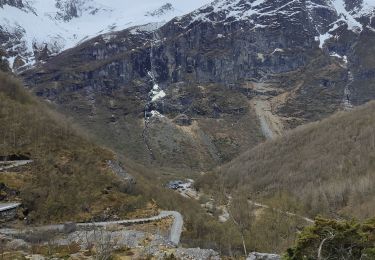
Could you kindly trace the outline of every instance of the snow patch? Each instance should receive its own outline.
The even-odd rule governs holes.
[[[257,53],[257,58],[263,62],[265,61],[265,59],[264,54],[260,53]]]
[[[225,19],[231,18],[235,18],[235,20],[241,20],[250,19],[251,21],[251,16],[259,14],[258,7],[266,0],[257,0],[251,3],[251,8],[244,9],[242,4],[240,4],[242,0],[238,0],[222,1],[216,0],[211,3],[206,5],[192,13],[192,19],[191,23],[195,22],[193,21],[211,22],[215,23],[216,21],[211,20],[210,13],[204,12],[209,8],[213,8],[212,12],[217,13],[225,14]]]
[[[276,48],[271,54],[272,55],[276,53],[282,52],[280,53],[284,52],[284,50],[280,48]]]
[[[139,34],[145,32],[151,32],[156,30],[161,27],[165,23],[161,23],[155,22],[157,23],[151,23],[143,25],[137,26],[130,30],[130,33],[133,34]]]
[[[331,36],[329,32],[328,32],[324,34],[322,34],[318,37],[319,43],[320,41],[319,47],[322,48],[323,48],[324,43],[329,39],[331,38]]]
[[[152,91],[151,92],[151,101],[154,102],[165,97],[166,95],[166,93],[161,89],[160,88],[158,84],[155,84],[153,87]]]
[[[149,113],[151,113],[151,117],[158,117],[163,118],[166,117],[159,112],[155,110],[153,110]]]
[[[342,56],[335,52],[331,52],[330,55],[332,57],[336,57],[340,59],[346,64],[348,63],[348,60],[346,55]]]
[[[339,27],[337,23],[341,20],[337,21],[333,24],[332,28],[329,29],[329,31],[323,34],[322,34],[315,38],[316,40],[320,42],[319,46],[322,50],[324,44],[328,39],[332,38],[333,31],[337,29]]]
[[[345,21],[348,25],[348,29],[353,30],[362,30],[363,28],[361,23],[356,20],[354,16],[347,11],[345,7],[346,7],[344,0],[333,0],[332,3],[334,7],[339,15],[341,20]],[[374,2],[373,5],[374,7]]]

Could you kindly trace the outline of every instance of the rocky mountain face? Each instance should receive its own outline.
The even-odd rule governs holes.
[[[39,95],[57,104],[61,109],[75,117],[105,142],[117,147],[130,157],[140,161],[157,162],[161,165],[203,169],[231,159],[242,151],[265,139],[282,134],[285,130],[314,120],[318,120],[340,109],[348,109],[375,98],[375,80],[374,45],[375,37],[374,10],[369,1],[317,0],[217,0],[187,15],[175,18],[161,27],[150,24],[98,36],[47,60],[45,64],[41,64],[23,74],[30,87]]]
[[[84,6],[85,1],[79,0],[57,0],[55,5],[58,10],[56,14],[56,18],[59,19],[63,19],[64,21],[68,21],[74,18],[77,18],[82,15],[82,12],[85,7]],[[87,9],[91,9],[91,12],[95,12],[95,8],[94,7],[90,7]]]
[[[6,5],[7,5],[22,9],[25,8],[25,5],[23,1],[21,0],[1,0],[0,3],[0,7],[3,8],[5,4]]]

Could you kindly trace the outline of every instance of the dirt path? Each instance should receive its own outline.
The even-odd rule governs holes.
[[[307,222],[313,224],[314,222],[315,221],[307,217],[296,214],[291,212],[285,211],[275,208],[270,207],[270,206],[259,203],[258,203],[254,201],[249,200],[249,203],[257,207],[259,207],[265,209],[270,209],[272,210],[291,217],[296,217],[306,221]]]
[[[287,211],[282,210],[277,208],[274,208],[264,204],[251,200],[248,199],[248,203],[256,207],[263,209],[267,209],[275,211],[282,214],[290,217],[294,217],[299,218],[311,224],[315,223],[315,221],[305,216],[298,215],[298,214]],[[226,208],[229,208],[232,200],[232,196],[231,195],[227,195],[228,203],[228,205],[226,205]],[[255,214],[257,215],[262,213],[258,211],[260,210],[255,210]]]
[[[250,107],[254,110],[256,114],[259,119],[262,133],[267,139],[271,139],[281,135],[284,130],[284,126],[282,121],[280,117],[272,112],[272,99],[278,97],[274,95],[278,92],[281,96],[280,90],[276,89],[271,85],[262,81],[264,81],[263,79],[259,82],[251,82],[247,87],[256,93],[256,95],[250,102]]]

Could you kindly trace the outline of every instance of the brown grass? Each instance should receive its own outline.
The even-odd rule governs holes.
[[[370,103],[351,112],[340,112],[327,119],[298,128],[288,133],[284,137],[271,141],[266,142],[246,152],[233,161],[218,169],[219,179],[216,174],[205,176],[206,180],[201,180],[201,185],[209,189],[208,184],[210,179],[216,178],[216,183],[225,183],[226,188],[230,190],[244,189],[248,196],[260,200],[273,200],[273,205],[277,204],[277,197],[281,194],[288,194],[298,205],[298,210],[313,217],[319,214],[333,215],[338,214],[364,219],[375,215],[375,102]]]
[[[113,159],[114,155],[111,151],[101,148],[82,136],[80,132],[67,120],[62,116],[52,111],[46,106],[30,95],[24,90],[20,82],[1,72],[0,82],[0,155],[21,154],[28,154],[34,162],[30,167],[11,176],[2,174],[1,181],[20,192],[19,198],[28,212],[27,217],[30,222],[85,221],[95,219],[105,218],[115,214],[122,217],[144,206],[146,202],[142,197],[127,194],[123,184],[106,165],[106,160]]]

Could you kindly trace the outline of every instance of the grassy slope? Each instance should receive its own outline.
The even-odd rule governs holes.
[[[294,209],[314,217],[318,214],[332,215],[337,214],[361,218],[373,217],[375,213],[375,101],[350,112],[340,112],[322,121],[306,125],[290,132],[281,138],[264,143],[248,151],[233,161],[225,165],[218,170],[221,177],[216,179],[217,184],[224,183],[231,190],[243,190],[249,197],[278,205],[279,195],[283,194],[284,201],[287,196],[290,200],[289,207],[293,204]],[[208,188],[208,184],[215,175],[204,177],[200,184]]]
[[[23,168],[17,173],[0,173],[0,183],[4,183],[10,188],[20,192],[16,195],[8,194],[7,199],[12,201],[19,199],[29,211],[28,218],[31,222],[38,223],[73,221],[86,221],[103,217],[103,212],[121,217],[132,217],[136,214],[154,214],[145,209],[145,204],[153,198],[160,208],[180,211],[184,217],[184,225],[186,230],[183,236],[183,243],[188,246],[198,246],[226,250],[229,244],[234,249],[241,248],[238,231],[233,230],[233,225],[222,226],[205,212],[200,206],[198,201],[193,201],[182,197],[173,191],[165,189],[163,185],[171,176],[162,171],[137,164],[128,158],[124,158],[127,169],[137,180],[137,184],[127,193],[125,188],[105,165],[105,160],[114,158],[112,152],[99,147],[78,134],[65,119],[54,113],[34,98],[27,94],[18,82],[0,73],[0,155],[17,153],[22,154],[29,154],[36,162],[28,167]],[[233,231],[231,236],[223,236],[228,227]]]
[[[136,208],[142,208],[145,204],[143,197],[127,194],[125,184],[121,182],[107,166],[105,161],[114,158],[113,153],[96,145],[84,138],[62,117],[54,113],[26,92],[19,82],[2,73],[0,73],[0,155],[19,154],[28,154],[35,161],[30,167],[22,168],[19,173],[0,173],[0,182],[5,184],[9,189],[13,189],[17,192],[6,194],[6,200],[21,200],[27,212],[28,219],[33,222],[80,221],[104,217],[103,213],[109,208],[109,213],[124,216],[128,214]]]

